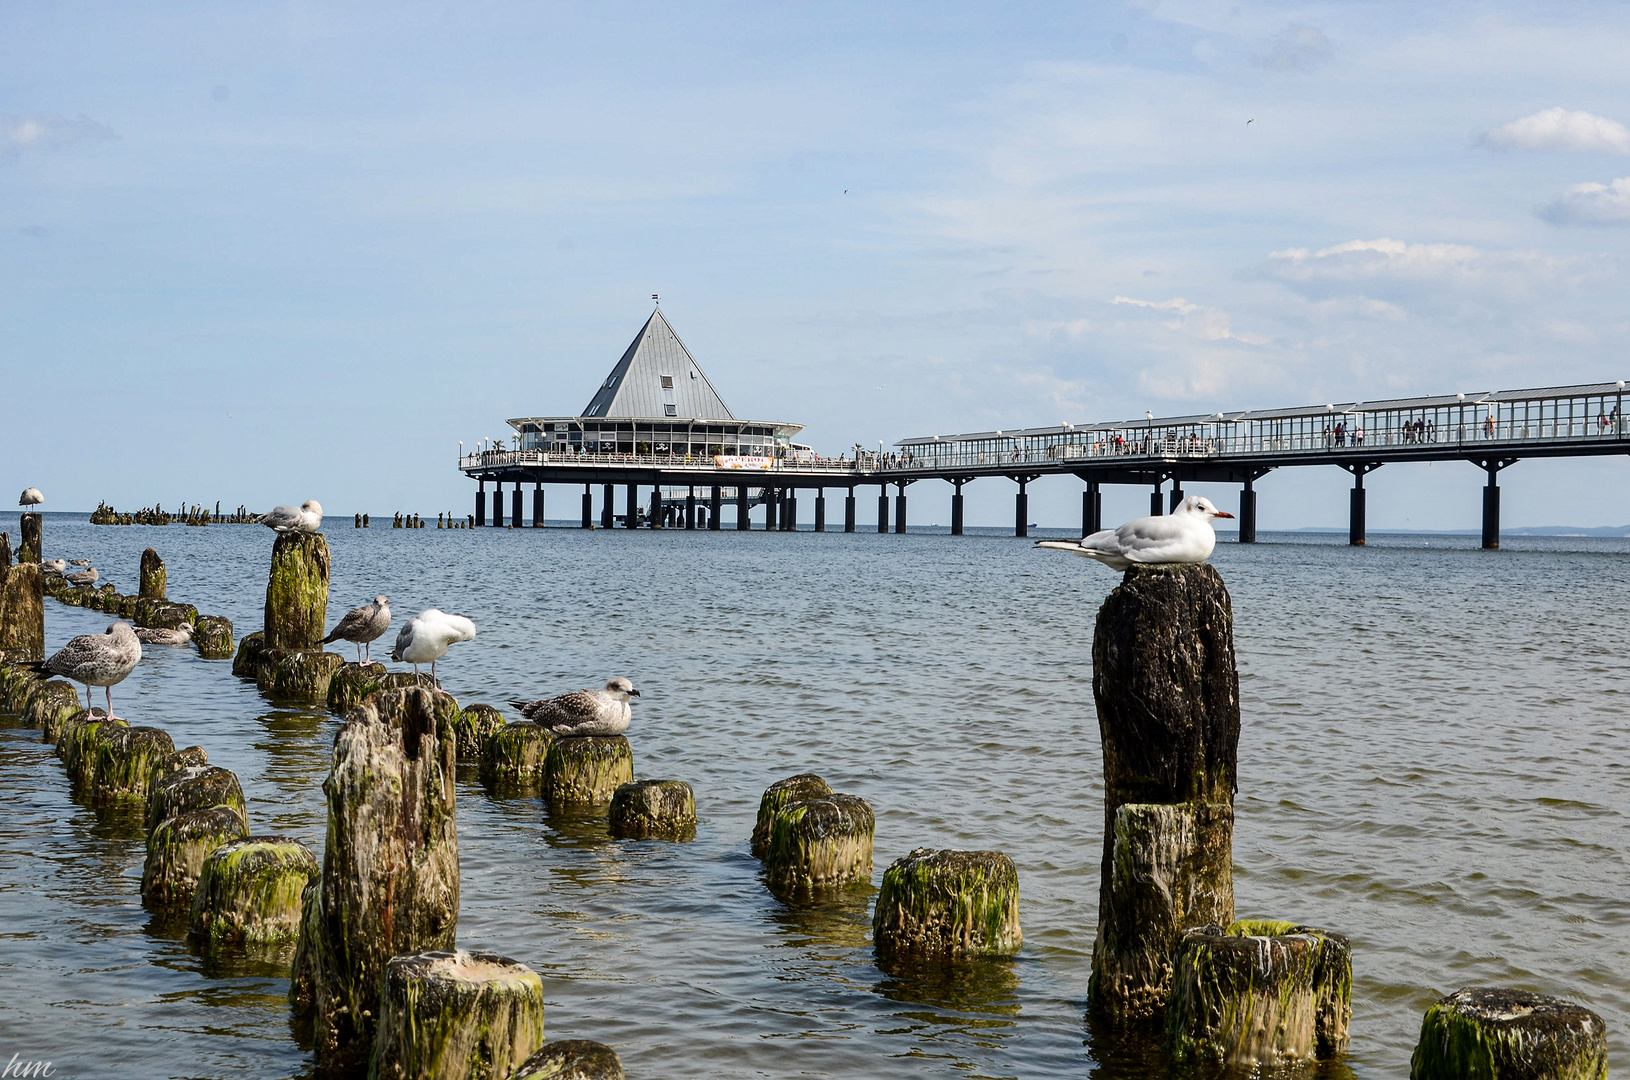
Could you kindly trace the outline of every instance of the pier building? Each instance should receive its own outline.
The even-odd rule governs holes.
[[[1525,458],[1630,455],[1630,418],[1625,417],[1625,381],[1215,413],[907,438],[889,455],[857,449],[853,454],[824,459],[792,439],[804,429],[796,423],[737,420],[658,309],[578,416],[512,418],[513,448],[494,447],[459,457],[458,468],[477,483],[475,523],[504,525],[503,488],[513,483],[510,522],[522,523],[524,487],[534,487],[533,525],[543,524],[542,484],[582,484],[582,527],[724,528],[727,511],[733,511],[732,529],[747,530],[753,509],[763,507],[763,529],[797,529],[799,492],[814,492],[814,528],[826,530],[826,489],[845,492],[844,531],[855,531],[857,488],[878,487],[877,531],[906,532],[908,486],[927,479],[952,484],[951,533],[963,533],[963,487],[977,478],[1003,478],[1015,484],[1015,535],[1028,534],[1028,484],[1044,475],[1072,474],[1082,481],[1082,532],[1100,529],[1103,485],[1147,485],[1153,514],[1178,505],[1185,482],[1239,484],[1239,541],[1256,541],[1257,481],[1276,468],[1332,464],[1352,474],[1349,540],[1357,546],[1366,542],[1366,475],[1388,463],[1461,460],[1483,471],[1482,545],[1499,547],[1500,473]],[[615,512],[617,486],[627,487],[624,513]],[[592,511],[595,486],[603,488],[598,520]],[[497,485],[488,519],[486,483]]]

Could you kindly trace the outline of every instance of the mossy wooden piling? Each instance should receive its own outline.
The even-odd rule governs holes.
[[[492,731],[485,740],[477,740],[476,732],[467,727],[462,713],[458,725],[460,761],[466,761],[466,752],[473,752],[479,741],[481,756],[479,760],[483,778],[492,781],[540,778],[543,774],[548,754],[555,738],[548,729],[532,721],[522,721],[511,724],[502,724]]]
[[[544,777],[545,797],[553,808],[561,810],[582,810],[607,806],[618,786],[632,781],[634,777],[632,749],[625,736],[553,738],[545,758]]]
[[[372,1050],[387,962],[394,956],[427,950],[450,950],[454,945],[459,899],[458,847],[455,814],[456,744],[453,722],[459,710],[455,699],[438,691],[411,689],[378,693],[353,710],[336,736],[327,781],[328,823],[321,878],[306,891],[290,997],[297,1010],[311,1013],[316,1057],[324,1070],[354,1070],[366,1063]]]
[[[200,657],[209,660],[232,659],[234,654],[233,626],[230,620],[223,616],[199,616],[195,624],[194,633],[194,643]]]
[[[289,532],[278,535],[274,543],[266,596],[263,632],[265,649],[283,652],[321,651],[321,639],[325,635],[331,561],[327,539],[320,533]]]
[[[625,1080],[625,1073],[620,1058],[612,1048],[602,1043],[586,1040],[559,1040],[547,1043],[512,1074],[510,1080]]]
[[[361,703],[368,696],[384,688],[382,681],[388,674],[388,669],[380,662],[360,663],[345,661],[333,672],[328,685],[326,704],[330,712],[344,715]]]
[[[148,792],[145,824],[149,832],[157,828],[163,821],[180,813],[209,808],[220,807],[232,810],[247,827],[247,809],[240,782],[232,771],[218,766],[188,764],[152,779]],[[178,763],[174,757],[163,763],[167,767]]]
[[[1606,1025],[1592,1010],[1565,1000],[1517,988],[1464,988],[1437,1001],[1424,1015],[1420,1038],[1411,1060],[1410,1080],[1608,1080]]]
[[[44,742],[55,745],[59,742],[62,729],[66,722],[83,708],[80,702],[77,687],[62,679],[51,679],[35,684],[28,694],[21,715],[24,725],[41,731]]]
[[[489,951],[423,951],[390,959],[379,1004],[380,1015],[368,1075],[371,1080],[492,1080],[510,1076],[544,1044],[544,993],[541,978],[524,964]]]
[[[482,764],[488,741],[498,732],[506,726],[506,719],[494,706],[483,704],[472,704],[463,708],[455,720],[458,748],[458,759],[461,764]]]
[[[148,547],[141,555],[139,567],[139,586],[138,597],[142,599],[162,600],[166,599],[167,587],[167,568],[155,549]]]
[[[222,845],[245,838],[248,831],[240,814],[233,807],[212,806],[207,808],[182,812],[167,818],[149,833],[141,887],[144,902],[152,906],[190,903],[206,857]]]
[[[750,848],[752,856],[762,860],[768,850],[772,823],[776,812],[789,803],[811,798],[831,796],[833,791],[824,779],[813,773],[804,773],[775,782],[766,789],[762,796],[751,840]]]
[[[1118,1022],[1159,1017],[1165,1009],[1179,937],[1189,927],[1232,924],[1232,811],[1240,720],[1230,598],[1220,576],[1211,565],[1132,566],[1099,611],[1093,645],[1093,686],[1103,750],[1105,810],[1098,913],[1089,1001],[1094,1014]]]
[[[816,899],[821,892],[860,883],[869,883],[873,869],[874,812],[863,798],[841,793],[786,804],[774,814],[764,863],[767,884],[776,895],[795,900]]]
[[[694,792],[690,785],[683,781],[653,779],[622,784],[613,793],[608,814],[611,834],[619,838],[632,839],[657,838],[683,840],[694,836],[697,819]]]
[[[97,741],[94,774],[94,798],[100,802],[131,801],[146,803],[150,783],[157,768],[174,754],[175,748],[168,732],[156,727],[137,726],[117,729]]]
[[[12,565],[9,535],[0,532],[0,662],[39,662],[45,658],[44,615],[44,577],[38,559],[21,558],[17,565]],[[24,519],[38,516],[25,514]]]
[[[1019,884],[1017,870],[1011,859],[1001,852],[916,849],[885,869],[874,909],[873,940],[879,963],[941,963],[960,959],[1011,955],[1021,947],[1023,939],[1019,915]]]
[[[321,874],[316,857],[299,841],[279,836],[250,837],[218,846],[203,860],[189,918],[190,933],[202,944],[249,942],[260,944],[292,942],[298,933],[304,889]]]

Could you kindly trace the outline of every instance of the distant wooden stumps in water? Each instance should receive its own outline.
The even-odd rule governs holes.
[[[771,784],[763,793],[751,839],[751,854],[762,861],[768,851],[771,828],[776,812],[788,804],[810,798],[832,796],[833,791],[824,779],[813,773],[804,773]]]
[[[44,580],[37,554],[32,560],[27,557],[27,520],[39,518],[34,514],[24,514],[24,551],[16,565],[12,565],[9,534],[0,533],[0,662],[39,662],[45,658],[44,615]],[[37,545],[38,527],[36,522],[35,533]]]
[[[369,1080],[483,1080],[510,1076],[544,1044],[544,992],[539,976],[520,962],[489,952],[460,951],[426,951],[393,957],[387,964],[376,1037],[369,1070]]]
[[[695,834],[696,813],[694,792],[688,783],[676,780],[646,780],[621,784],[613,794],[609,811],[610,831],[613,836],[631,839],[655,838],[674,839],[688,839]]]
[[[1224,928],[1213,926],[1190,929],[1181,936],[1166,1014],[1166,1035],[1173,1058],[1180,1062],[1212,1062],[1229,1066],[1270,1067],[1333,1057],[1347,1048],[1351,1008],[1351,951],[1344,936],[1287,922],[1246,920]]]
[[[625,1080],[625,1073],[619,1057],[612,1048],[604,1044],[587,1040],[560,1040],[548,1043],[511,1074],[511,1080]]]
[[[377,1018],[367,1003],[378,1002],[391,957],[426,950],[453,949],[460,891],[455,813],[456,737],[452,727],[459,703],[440,691],[410,689],[377,693],[353,710],[334,740],[331,771],[324,785],[328,806],[327,838],[320,879],[307,889],[289,996],[296,1009],[313,1015],[316,1058],[323,1070],[355,1070],[372,1052]]]
[[[1133,566],[1099,611],[1093,646],[1094,692],[1102,741],[1106,795],[1099,914],[1089,998],[1093,1012],[1114,1022],[1158,1017],[1165,1010],[1180,934],[1193,926],[1227,926],[1233,922],[1232,821],[1240,720],[1230,598],[1220,576],[1210,564],[1175,566]]]
[[[632,749],[625,736],[597,736],[554,738],[548,748],[544,770],[545,797],[553,809],[571,812],[606,807],[619,785],[634,781]]]
[[[211,852],[202,864],[190,914],[189,927],[194,936],[205,945],[242,942],[267,943],[294,941],[299,927],[304,888],[321,873],[316,857],[301,843],[283,836],[260,836],[229,842]]]
[[[164,563],[154,548],[149,547],[143,551],[140,560],[138,597],[142,599],[162,600],[166,599],[167,583],[167,571]]]
[[[917,849],[886,868],[874,908],[873,937],[878,960],[886,966],[897,963],[937,963],[968,958],[1010,955],[1019,949],[1023,939],[1019,917],[1019,882],[1014,862],[1001,852]]]
[[[1461,1080],[1470,1076],[1484,1080],[1607,1080],[1608,1068],[1605,1022],[1595,1013],[1572,1002],[1522,990],[1505,988],[1465,988],[1445,997],[1428,1009],[1411,1063],[1410,1080]]]
[[[820,893],[854,884],[869,883],[873,869],[874,812],[868,802],[858,796],[838,793],[787,803],[776,811],[771,821],[769,841],[764,860],[767,883],[772,892],[785,899],[802,900],[818,898]]]

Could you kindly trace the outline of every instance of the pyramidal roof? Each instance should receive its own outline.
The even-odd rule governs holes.
[[[584,417],[657,418],[672,416],[689,419],[730,420],[735,418],[658,308],[639,332],[580,415]]]

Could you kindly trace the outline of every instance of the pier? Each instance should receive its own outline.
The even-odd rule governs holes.
[[[751,510],[763,506],[763,530],[796,530],[800,493],[813,493],[814,531],[827,531],[827,490],[843,494],[845,532],[855,532],[858,490],[878,488],[877,531],[906,532],[908,486],[934,479],[953,485],[950,532],[964,533],[963,487],[974,480],[998,478],[1015,484],[1015,536],[1028,535],[1028,484],[1043,476],[1069,474],[1083,481],[1081,528],[1085,534],[1102,528],[1102,487],[1116,484],[1148,487],[1152,514],[1164,513],[1182,501],[1185,483],[1239,484],[1239,542],[1256,542],[1257,481],[1277,468],[1335,465],[1352,474],[1349,539],[1354,546],[1366,543],[1366,475],[1389,463],[1462,460],[1484,471],[1482,541],[1486,549],[1500,545],[1500,472],[1526,458],[1630,454],[1630,424],[1624,414],[1625,381],[1308,406],[906,438],[889,454],[856,449],[853,455],[826,459],[791,441],[800,424],[736,421],[658,310],[580,416],[511,419],[513,448],[495,446],[459,456],[458,468],[476,482],[475,524],[504,526],[506,485],[509,524],[524,523],[526,488],[532,491],[531,525],[543,525],[544,484],[582,485],[581,527],[749,529]]]

